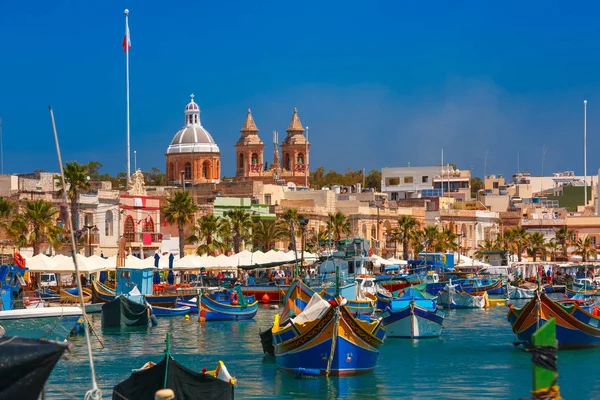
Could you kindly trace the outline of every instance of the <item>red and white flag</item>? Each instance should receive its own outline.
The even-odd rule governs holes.
[[[125,53],[127,53],[131,47],[130,33],[127,20],[126,18],[126,22],[125,33],[122,45],[123,48]]]

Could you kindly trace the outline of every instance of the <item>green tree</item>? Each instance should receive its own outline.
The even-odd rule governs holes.
[[[438,242],[436,245],[436,251],[443,252],[451,251],[454,252],[459,250],[459,246],[458,241],[459,236],[450,229],[447,228],[440,232],[438,238]]]
[[[561,248],[560,244],[557,242],[555,238],[552,238],[551,240],[547,242],[546,246],[547,250],[551,253],[551,259],[553,262],[556,261],[556,254],[558,253]]]
[[[152,167],[150,171],[147,171],[143,172],[145,179],[149,186],[164,186],[166,183],[166,174],[162,173],[160,169],[156,167]]]
[[[79,164],[76,160],[72,162],[66,162],[64,169],[65,180],[67,187],[67,196],[70,203],[72,228],[75,230],[79,229],[78,223],[79,219],[79,194],[90,190],[90,184],[87,166]],[[55,177],[58,181],[57,185],[59,189],[59,194],[63,193],[62,181],[60,176]]]
[[[388,233],[388,240],[392,242],[394,245],[394,258],[396,258],[397,254],[397,245],[402,239],[402,234],[399,228],[395,227],[389,232]]]
[[[180,258],[185,256],[184,245],[184,229],[185,225],[193,222],[194,216],[198,209],[198,208],[189,192],[183,191],[176,191],[172,196],[166,199],[168,204],[162,208],[165,221],[171,224],[177,224],[178,229]]]
[[[471,197],[473,198],[477,198],[477,194],[479,190],[484,189],[485,189],[485,185],[481,178],[477,177],[472,177],[470,181],[471,189]]]
[[[97,161],[89,161],[87,165],[88,176],[89,176],[91,180],[98,181],[100,177],[100,170],[103,166],[104,165]]]
[[[192,234],[187,239],[188,242],[197,245],[196,254],[201,255],[206,254],[215,256],[218,251],[226,251],[226,243],[221,239],[229,237],[231,233],[230,226],[228,221],[212,214],[211,214],[200,217],[196,224],[191,227]]]
[[[381,191],[381,184],[382,176],[380,171],[376,170],[371,170],[367,175],[365,178],[365,184],[366,188],[372,188],[379,192]]]
[[[350,235],[352,232],[350,222],[344,214],[338,211],[334,214],[328,214],[329,219],[327,223],[327,230],[333,234],[333,238],[337,241],[341,240],[342,235]]]
[[[281,217],[282,220],[287,228],[290,241],[290,243],[293,243],[296,232],[299,232],[299,220],[305,217],[298,213],[297,209],[293,208],[288,208],[285,212]],[[294,223],[294,232],[293,234],[291,226],[292,220]]]
[[[22,241],[33,247],[33,254],[36,255],[40,253],[41,244],[48,242],[54,246],[59,247],[61,235],[63,231],[56,223],[56,218],[58,211],[53,204],[44,200],[37,200],[35,201],[27,201],[24,206],[22,211],[22,215],[15,219],[15,228],[19,227],[25,229],[22,233]]]
[[[495,240],[485,239],[484,243],[479,243],[475,252],[474,255],[475,258],[482,260],[485,262],[489,262],[489,255],[485,253],[492,251],[499,250],[498,244]]]
[[[254,242],[265,252],[273,248],[277,241],[287,238],[289,234],[289,230],[282,221],[272,221],[260,220],[255,223],[252,233]]]
[[[428,253],[432,252],[435,250],[439,249],[439,245],[438,245],[440,237],[440,233],[437,226],[426,226],[423,230],[423,236],[425,243],[425,248]]]
[[[233,237],[234,253],[240,253],[242,243],[251,237],[251,233],[254,222],[252,216],[254,214],[242,209],[232,209],[224,213],[224,216],[227,217],[231,226],[231,230]]]
[[[510,230],[505,232],[504,236],[508,238],[511,248],[517,256],[519,263],[522,259],[522,254],[525,250],[529,244],[529,233],[522,227],[515,227]]]
[[[529,235],[529,242],[527,247],[527,251],[528,255],[533,257],[532,261],[536,263],[538,254],[540,255],[544,255],[546,250],[546,246],[545,239],[543,234],[539,232],[535,232]]]
[[[562,255],[565,260],[568,258],[568,247],[570,246],[575,235],[575,231],[571,229],[568,229],[565,225],[556,231],[555,234],[557,242],[561,245]]]
[[[409,244],[416,238],[415,233],[418,229],[418,224],[416,220],[411,216],[405,215],[398,218],[398,231],[400,235],[400,241],[402,242],[403,258],[404,260],[408,260],[409,248]]]
[[[321,246],[331,244],[330,239],[330,233],[326,230],[321,230],[309,233],[306,240],[307,249],[311,252],[316,252],[320,250]]]
[[[575,248],[576,246],[575,254],[582,256],[582,262],[587,262],[591,257],[595,257],[597,253],[595,246],[592,241],[592,237],[587,235],[584,239],[580,238],[575,242]]]
[[[5,220],[12,216],[14,209],[14,204],[10,201],[4,197],[0,197],[0,220]]]

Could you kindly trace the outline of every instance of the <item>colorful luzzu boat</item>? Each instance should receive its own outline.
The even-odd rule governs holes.
[[[303,309],[299,308],[307,298],[300,299],[294,296],[303,297],[312,290],[296,280],[286,295],[285,304],[281,316],[277,315],[271,331],[273,338],[274,353],[278,367],[285,371],[332,375],[350,375],[369,372],[374,369],[379,355],[379,350],[384,340],[386,331],[380,320],[368,321],[355,318],[345,306],[345,299],[338,297],[334,300],[326,301],[318,293],[314,293]]]
[[[539,293],[523,307],[517,308],[509,304],[507,319],[511,323],[512,329],[519,339],[529,346],[532,342],[532,336],[537,329],[545,324],[553,317],[556,321],[556,332],[559,349],[574,348],[600,347],[600,318],[597,306],[587,307],[576,302],[569,304],[562,304],[551,299],[544,293]]]
[[[382,313],[383,323],[387,329],[387,333],[388,337],[407,338],[415,339],[439,337],[441,334],[444,316],[438,309],[436,304],[437,298],[413,288],[408,288],[401,292],[399,298],[393,298],[389,307]]]
[[[199,296],[200,300],[200,307],[198,307],[198,297],[187,301],[178,301],[177,305],[181,307],[189,307],[191,312],[195,313],[199,312],[201,321],[234,320],[247,319],[251,319],[256,315],[258,308],[258,303],[253,296],[247,296],[239,295],[242,293],[238,286],[236,288],[223,292],[204,293]]]
[[[152,286],[150,285],[146,293],[142,292],[145,296],[147,301],[152,305],[157,305],[167,307],[175,305],[178,300],[182,300],[186,301],[196,297],[195,289],[190,289],[185,292],[181,291],[181,290],[174,294],[156,294],[152,293]],[[95,303],[112,301],[116,296],[116,290],[109,287],[96,280],[92,280],[92,302]],[[146,286],[141,283],[139,284],[134,282],[134,285],[141,287]],[[119,268],[120,270],[124,268]]]
[[[481,308],[485,308],[489,305],[487,292],[480,296],[470,294],[460,290],[460,285],[453,285],[451,282],[444,287],[444,290],[438,293],[438,303],[443,307],[447,309]]]

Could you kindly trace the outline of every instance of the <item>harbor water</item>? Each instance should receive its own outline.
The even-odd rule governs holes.
[[[215,368],[219,360],[223,360],[232,376],[237,377],[236,398],[277,399],[335,399],[518,399],[530,396],[532,376],[531,354],[518,349],[513,344],[515,338],[506,319],[507,307],[495,307],[488,310],[445,310],[446,317],[441,338],[415,341],[387,338],[374,373],[354,377],[297,379],[294,375],[278,371],[274,358],[263,355],[258,332],[270,327],[276,311],[262,305],[254,320],[199,323],[195,314],[187,321],[182,317],[159,318],[159,325],[149,330],[117,334],[102,333],[99,313],[91,316],[94,328],[105,345],[104,350],[96,339],[92,337],[97,379],[106,399],[112,397],[112,387],[129,376],[132,369],[139,368],[148,361],[158,362],[162,359],[167,331],[171,334],[171,352],[175,359],[187,367],[197,371]],[[560,391],[564,399],[600,399],[600,380],[596,378],[597,361],[600,357],[600,349],[560,351],[558,361]],[[82,398],[91,385],[84,337],[70,338],[76,347],[68,359],[59,362],[49,380],[46,398],[55,399]]]

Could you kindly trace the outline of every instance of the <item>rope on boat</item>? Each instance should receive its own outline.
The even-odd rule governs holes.
[[[549,370],[553,372],[557,372],[557,351],[556,347],[552,346],[534,346],[532,350],[532,360],[534,364],[543,368]]]
[[[562,400],[562,397],[560,396],[559,387],[556,383],[556,379],[551,386],[547,388],[536,390],[532,390],[531,395],[532,393],[532,400]]]
[[[334,321],[334,325],[332,339],[332,343],[330,353],[327,364],[326,375],[328,377],[330,373],[331,367],[331,363],[332,365],[334,355],[338,332],[340,314],[340,310],[338,305],[335,312]]]

